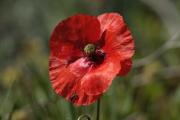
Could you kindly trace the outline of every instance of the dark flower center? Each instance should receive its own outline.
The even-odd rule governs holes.
[[[84,51],[89,60],[96,64],[101,64],[103,61],[105,57],[105,54],[103,50],[99,49],[97,49],[97,47],[93,44],[88,44],[84,47]]]

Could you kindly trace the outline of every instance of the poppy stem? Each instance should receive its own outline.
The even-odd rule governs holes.
[[[97,104],[97,113],[96,120],[100,120],[100,103],[101,101],[99,97]]]
[[[100,120],[100,101],[101,103],[100,97],[97,102],[97,109],[96,120]],[[84,115],[80,115],[77,120],[81,120],[86,118],[87,120],[91,120],[90,116],[86,115],[88,114],[82,114]]]

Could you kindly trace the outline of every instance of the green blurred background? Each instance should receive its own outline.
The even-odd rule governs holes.
[[[180,13],[180,0],[0,0],[0,120],[76,120],[80,114],[89,114],[94,120],[96,113],[96,103],[86,107],[77,107],[70,104],[61,97],[57,96],[51,88],[49,81],[48,74],[49,39],[52,30],[59,21],[77,13],[84,13],[94,15],[98,15],[107,12],[118,12],[123,15],[135,39],[136,47],[136,53],[133,60],[134,64],[132,71],[127,76],[118,78],[114,81],[107,93],[104,94],[101,101],[101,110],[100,114],[101,120],[180,120]]]

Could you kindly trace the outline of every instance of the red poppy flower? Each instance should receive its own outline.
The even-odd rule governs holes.
[[[118,75],[124,75],[128,73],[130,69],[132,64],[131,59],[134,53],[134,42],[132,36],[121,15],[117,13],[106,13],[97,17],[88,15],[81,14],[75,15],[59,23],[56,27],[52,33],[50,40],[50,45],[51,53],[50,51],[49,71],[51,83],[53,88],[57,94],[63,96],[67,100],[77,105],[86,105],[90,104],[94,102],[108,89],[111,84],[113,79]]]

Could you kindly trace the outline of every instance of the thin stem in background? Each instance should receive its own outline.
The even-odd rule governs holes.
[[[97,104],[97,113],[96,120],[100,120],[100,99],[99,97]]]

